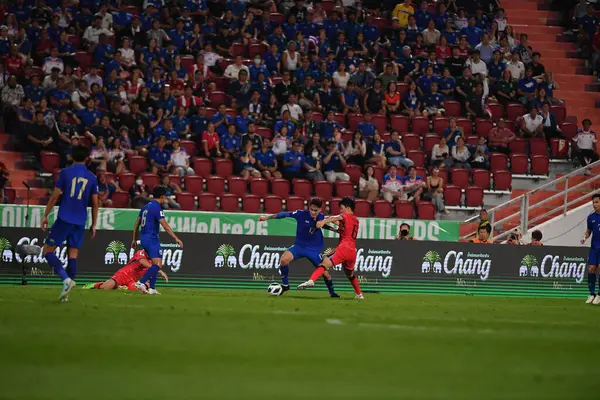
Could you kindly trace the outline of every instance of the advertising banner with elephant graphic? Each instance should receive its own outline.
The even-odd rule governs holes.
[[[421,241],[358,240],[355,270],[366,293],[451,293],[458,294],[551,297],[581,297],[587,294],[586,273],[587,250],[583,248],[546,246],[542,247]],[[163,242],[163,267],[170,277],[169,286],[184,287],[265,289],[271,281],[279,281],[279,261],[284,251],[293,244],[293,238],[282,236],[252,236],[180,233],[185,246],[182,250],[165,234],[160,235]],[[24,266],[30,284],[58,283],[41,255],[21,257],[16,250],[18,244],[43,244],[44,234],[38,229],[14,228],[0,233],[0,283],[20,283]],[[108,278],[126,263],[135,251],[130,247],[131,233],[126,231],[99,231],[94,241],[87,238],[80,253],[79,283],[84,283]],[[306,260],[297,260],[290,266],[291,283],[296,284],[306,280],[314,267]],[[340,290],[351,289],[338,265],[332,273]],[[66,248],[59,246],[56,251],[59,258],[67,265]],[[335,239],[326,239],[324,253],[338,244]],[[326,289],[322,283],[317,282],[317,289]]]

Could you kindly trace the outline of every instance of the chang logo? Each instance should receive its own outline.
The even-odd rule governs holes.
[[[390,276],[393,263],[393,257],[390,250],[378,250],[359,248],[356,253],[355,270],[358,273],[380,273],[383,278],[387,278]],[[321,254],[321,258],[327,257],[331,257],[335,250],[335,248],[328,248]],[[339,264],[334,266],[334,271],[341,271],[343,265]]]
[[[225,264],[230,268],[237,268],[237,263],[236,252],[233,246],[226,244],[222,244],[217,250],[215,258],[215,268],[221,268],[225,266]]]
[[[420,273],[427,274],[432,273],[450,275],[455,275],[467,277],[472,276],[477,276],[483,281],[487,280],[489,276],[492,261],[488,253],[483,253],[459,252],[452,250],[445,255],[442,263],[442,256],[436,251],[429,251],[424,255]]]
[[[519,276],[524,277],[529,275],[533,277],[539,277],[539,265],[538,261],[535,256],[531,255],[526,255],[521,262],[521,266],[519,270]]]
[[[558,256],[547,254],[542,258],[540,263],[535,257],[528,255],[523,258],[519,272],[519,276],[527,276],[527,272],[532,277],[555,279],[574,279],[576,283],[582,283],[587,269],[586,264],[586,260],[582,257]]]
[[[12,262],[13,260],[13,254],[12,247],[10,241],[6,238],[2,237],[1,239],[0,237],[0,248],[1,258],[3,262]]]
[[[121,265],[126,265],[129,258],[126,252],[126,247],[123,242],[114,240],[110,242],[106,249],[105,258],[104,260],[106,265],[114,264],[116,262]]]
[[[424,255],[421,272],[424,273],[428,273],[432,272],[440,274],[442,271],[441,257],[437,251],[429,251]]]

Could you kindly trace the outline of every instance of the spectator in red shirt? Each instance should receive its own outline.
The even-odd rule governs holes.
[[[492,152],[500,152],[508,155],[510,152],[509,143],[516,139],[516,135],[509,129],[505,127],[505,121],[502,117],[498,122],[497,126],[491,129],[489,133],[490,144],[490,148]]]
[[[186,86],[184,95],[177,99],[177,107],[184,107],[186,110],[188,113],[192,107],[196,108],[204,103],[201,98],[193,95],[193,90],[192,86]]]
[[[9,53],[6,57],[6,71],[12,75],[16,75],[18,77],[22,77],[24,70],[24,64],[22,56],[20,55],[16,46],[11,46],[9,52]]]
[[[207,130],[203,132],[202,137],[202,143],[205,157],[212,158],[219,157],[223,156],[219,149],[219,144],[220,140],[218,135],[215,130],[214,122],[208,122],[207,126]]]
[[[43,28],[41,31],[41,36],[39,41],[36,47],[36,55],[38,63],[35,65],[41,65],[43,59],[49,56],[52,48],[56,46],[56,44],[49,37],[47,29]]]

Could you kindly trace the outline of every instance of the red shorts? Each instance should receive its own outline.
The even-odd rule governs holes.
[[[111,278],[117,283],[117,286],[127,286],[134,285],[136,281],[135,277],[126,270],[122,269],[116,272]]]
[[[354,270],[356,259],[356,249],[354,246],[342,244],[335,249],[334,252],[328,255],[334,265],[342,265],[344,269],[352,271]]]

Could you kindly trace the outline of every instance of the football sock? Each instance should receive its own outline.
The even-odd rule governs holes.
[[[67,270],[68,276],[72,279],[74,279],[76,275],[77,269],[77,259],[75,258],[69,258],[68,261]]]
[[[154,275],[158,273],[159,267],[156,265],[152,265],[152,266],[148,268],[142,277],[139,281],[141,283],[145,283]]]
[[[358,279],[354,274],[352,278],[349,278],[350,282],[353,287],[354,290],[357,295],[362,293],[361,292],[361,291]]]
[[[323,278],[324,280],[330,295],[335,293],[334,288],[333,281],[334,280],[330,279],[329,280],[324,277]]]
[[[98,282],[94,284],[93,288],[95,289],[99,289],[100,287],[103,283],[104,282]]]
[[[158,266],[154,265],[150,268],[156,267],[156,269],[154,273],[150,276],[149,280],[149,284],[150,288],[154,289],[157,280],[158,272],[160,268]]]
[[[288,279],[289,271],[289,266],[287,265],[283,266],[281,266],[279,267],[282,279],[282,283],[284,286],[288,286],[289,284],[289,277]]]
[[[55,273],[59,276],[62,281],[64,281],[69,278],[69,277],[66,271],[63,267],[61,262],[58,258],[54,252],[50,252],[45,255],[45,257],[48,263],[53,269]]]
[[[314,271],[311,276],[310,279],[314,282],[315,282],[324,274],[325,270],[326,269],[322,266],[318,266]]]
[[[588,285],[589,291],[591,296],[595,295],[595,290],[596,276],[595,272],[593,273],[588,273]]]

